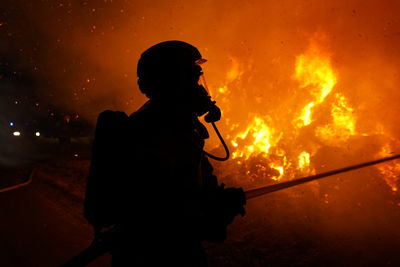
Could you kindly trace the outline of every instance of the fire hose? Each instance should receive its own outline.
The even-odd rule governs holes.
[[[392,156],[383,158],[376,160],[362,163],[345,167],[314,175],[304,177],[276,184],[249,190],[244,192],[247,200],[254,198],[277,191],[281,190],[295,186],[305,183],[341,173],[350,171],[374,165],[388,161],[394,160],[400,158],[400,153]],[[229,150],[224,140],[214,122],[211,122],[212,125],[226,152],[226,156],[222,158],[213,155],[203,150],[203,153],[207,156],[213,159],[220,161],[226,161],[229,157]]]
[[[267,194],[295,186],[334,175],[370,166],[400,158],[400,153],[392,156],[383,158],[376,160],[362,163],[341,168],[314,175],[304,177],[276,184],[262,187],[245,191],[246,199],[250,199],[258,197]]]
[[[244,192],[247,200],[255,198],[277,191],[285,189],[316,180],[341,173],[355,170],[400,158],[400,154],[396,154],[396,155],[358,164],[337,169],[314,175],[304,177],[276,184],[249,190]],[[74,267],[85,266],[109,251],[111,247],[113,235],[119,230],[115,227],[103,233],[100,239],[94,241],[90,246],[61,266],[63,267]]]

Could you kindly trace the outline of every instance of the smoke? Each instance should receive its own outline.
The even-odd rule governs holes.
[[[139,92],[136,82],[136,65],[141,53],[150,46],[165,40],[183,40],[196,46],[208,61],[204,66],[207,82],[213,97],[222,108],[223,120],[218,124],[225,135],[239,133],[255,115],[266,116],[273,126],[284,132],[289,130],[293,113],[303,105],[305,95],[299,89],[299,83],[294,78],[296,57],[306,51],[312,42],[316,43],[323,53],[329,56],[338,80],[333,92],[344,94],[354,111],[357,132],[369,134],[349,141],[344,147],[325,146],[312,156],[311,160],[317,172],[371,159],[387,141],[395,148],[400,136],[399,108],[400,32],[400,2],[364,0],[340,1],[296,1],[292,0],[270,1],[261,0],[247,1],[190,1],[182,0],[160,1],[114,1],[110,0],[84,1],[21,1],[1,2],[0,37],[7,42],[0,42],[2,62],[8,62],[11,69],[33,78],[32,86],[42,102],[74,110],[93,121],[98,113],[105,109],[123,110],[129,113],[137,109],[147,99]],[[276,225],[286,225],[284,219],[292,220],[291,215],[314,217],[311,221],[305,219],[301,223],[319,227],[318,235],[331,236],[339,233],[367,235],[370,229],[381,229],[399,235],[394,226],[399,217],[395,210],[399,197],[392,194],[375,168],[326,180],[273,198],[269,222],[279,230],[290,231]],[[250,206],[250,211],[263,215],[269,201],[267,197]],[[310,133],[305,129],[298,139],[298,150],[302,147],[310,147]],[[262,215],[247,215],[263,227],[267,227]],[[208,150],[218,146],[217,138],[208,141]],[[229,181],[229,174],[220,172],[223,179]],[[218,173],[222,165],[215,164]]]
[[[15,1],[2,5],[3,13],[1,35],[8,41],[1,45],[2,55],[12,55],[12,63],[24,66],[23,70],[35,77],[38,83],[37,88],[41,94],[60,104],[71,105],[83,113],[92,115],[104,108],[122,109],[130,112],[138,107],[146,99],[139,93],[136,83],[136,64],[141,52],[150,46],[164,40],[177,39],[186,41],[197,46],[209,61],[205,67],[210,87],[217,88],[226,82],[226,74],[231,67],[232,59],[236,59],[245,73],[240,77],[247,80],[246,87],[235,93],[235,98],[246,98],[246,103],[254,104],[257,95],[262,99],[262,104],[255,105],[260,112],[268,111],[268,106],[291,93],[293,89],[291,78],[295,56],[306,50],[310,37],[320,33],[326,36],[324,45],[333,56],[335,65],[341,73],[345,73],[350,88],[344,90],[354,92],[354,98],[371,98],[362,83],[366,78],[375,81],[368,86],[377,98],[384,94],[389,102],[399,94],[394,88],[398,79],[399,52],[397,46],[400,36],[398,32],[398,18],[399,4],[395,1],[349,1],[342,3],[335,1],[249,1],[208,1],[204,2],[170,1],[98,1]],[[55,96],[48,97],[49,92]]]

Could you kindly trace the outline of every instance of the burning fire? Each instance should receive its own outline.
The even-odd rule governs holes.
[[[262,159],[255,164],[258,174],[260,171],[265,173],[268,170],[275,170],[271,177],[274,180],[278,180],[284,175],[284,166],[286,163],[286,158],[283,150],[277,151],[275,155],[282,159],[281,161],[276,159],[275,161],[270,159],[268,155],[272,146],[275,147],[282,135],[282,133],[277,134],[273,128],[268,127],[268,118],[264,119],[256,116],[244,131],[239,133],[231,142],[236,149],[232,154],[233,158],[238,158],[242,160],[249,160],[250,157]]]
[[[258,175],[269,178],[276,181],[280,180],[286,174],[292,176],[296,173],[303,173],[308,174],[313,172],[310,160],[311,154],[305,151],[300,151],[296,152],[290,151],[290,154],[297,153],[298,162],[294,164],[293,160],[288,159],[288,151],[282,147],[282,143],[294,142],[298,136],[285,136],[286,133],[275,126],[270,117],[255,115],[246,128],[235,135],[231,139],[231,143],[234,149],[232,155],[234,159],[241,163],[246,162],[246,164],[254,163],[246,173],[254,178]],[[302,90],[308,90],[309,99],[301,109],[298,116],[292,119],[294,129],[291,131],[298,134],[300,129],[313,123],[313,114],[314,110],[318,105],[322,105],[327,96],[331,93],[337,81],[337,78],[331,65],[329,57],[325,56],[316,46],[312,46],[306,53],[298,56],[296,62],[294,78],[299,82],[299,88]],[[316,129],[316,136],[322,139],[332,139],[337,140],[337,135],[343,136],[343,138],[355,133],[354,119],[352,116],[352,108],[348,107],[346,98],[340,94],[336,94],[336,102],[332,104],[331,113],[333,118],[333,122]],[[231,82],[233,77],[238,75],[238,68],[239,64],[235,61],[227,76]],[[218,92],[223,93],[227,91],[227,87],[225,84]],[[349,124],[352,125],[349,129]]]
[[[353,108],[349,107],[346,98],[341,93],[335,93],[335,101],[332,105],[331,110],[331,115],[333,119],[332,123],[321,127],[317,127],[316,131],[316,135],[322,140],[329,144],[337,143],[347,141],[349,137],[356,134],[355,125],[355,118],[353,114],[354,111]]]
[[[337,81],[336,77],[332,69],[329,58],[322,56],[319,50],[313,46],[308,52],[297,57],[296,64],[295,78],[300,82],[300,88],[311,88],[310,93],[314,99],[303,107],[300,115],[295,120],[297,128],[309,125],[312,121],[312,109],[317,105],[322,103],[327,96],[331,92]]]
[[[303,170],[309,167],[310,163],[310,154],[305,151],[304,151],[299,155],[298,160],[298,167],[302,170]]]
[[[384,178],[388,186],[390,186],[390,187],[393,192],[397,192],[399,188],[400,180],[400,163],[395,161],[396,162],[391,162],[384,164],[378,165],[377,167],[380,172]],[[391,150],[389,145],[385,145],[382,149],[378,155],[381,157],[386,157],[391,155]]]
[[[268,127],[268,126],[264,119],[256,116],[253,120],[248,126],[246,130],[238,134],[235,139],[231,141],[233,146],[237,148],[233,154],[233,158],[239,157],[243,157],[247,160],[251,154],[256,153],[264,153],[268,154],[271,145],[275,145],[279,140],[280,136],[274,138],[275,133],[274,129]],[[239,144],[244,144],[240,146]]]
[[[227,120],[229,124],[229,132],[228,137],[232,146],[233,164],[237,164],[239,171],[238,176],[242,182],[248,178],[252,185],[256,181],[278,181],[282,179],[292,179],[299,176],[315,174],[315,167],[312,161],[313,156],[317,154],[321,148],[326,146],[341,149],[349,144],[351,137],[358,138],[376,134],[375,130],[368,133],[359,133],[356,128],[357,122],[356,110],[352,107],[351,102],[343,92],[337,91],[336,86],[339,81],[337,71],[333,68],[329,54],[323,51],[313,41],[308,50],[296,57],[293,79],[297,82],[298,87],[293,93],[296,103],[295,108],[286,109],[290,112],[277,114],[278,120],[274,119],[273,113],[264,114],[253,114],[247,125],[243,128],[243,122],[233,123],[231,119]],[[232,59],[232,66],[226,75],[227,81],[217,92],[223,110],[230,110],[222,105],[230,106],[229,96],[230,86],[238,76],[245,77],[245,72],[238,59]],[[377,167],[388,185],[396,192],[400,181],[400,163],[391,162]],[[387,156],[387,153],[381,152],[379,156]]]

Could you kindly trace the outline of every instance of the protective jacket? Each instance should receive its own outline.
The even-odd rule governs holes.
[[[122,204],[117,223],[120,227],[119,235],[113,253],[113,261],[115,266],[129,266],[128,261],[134,266],[207,266],[206,257],[201,244],[203,240],[222,241],[226,236],[226,224],[221,219],[219,224],[215,216],[219,208],[216,201],[221,190],[214,175],[212,166],[202,152],[207,129],[199,121],[195,114],[182,113],[154,100],[149,100],[143,107],[129,117],[128,136],[129,141],[126,147],[126,167],[124,179],[129,180],[124,183],[123,193],[119,197]]]

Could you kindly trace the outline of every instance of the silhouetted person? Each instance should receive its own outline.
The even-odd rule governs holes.
[[[207,266],[207,259],[201,242],[205,240],[219,242],[226,238],[226,228],[239,213],[244,214],[245,195],[241,189],[229,188],[225,189],[218,185],[217,177],[213,176],[213,169],[203,151],[204,139],[208,138],[208,132],[204,125],[198,120],[198,116],[206,114],[206,121],[217,121],[220,117],[220,110],[211,99],[204,87],[198,83],[203,73],[200,64],[205,62],[196,48],[184,42],[176,41],[168,41],[157,44],[145,51],[140,58],[137,71],[139,88],[150,100],[129,117],[121,112],[106,111],[99,115],[93,148],[92,162],[88,182],[85,203],[85,216],[94,227],[97,235],[109,227],[114,227],[113,240],[110,248],[113,259],[113,266]]]

